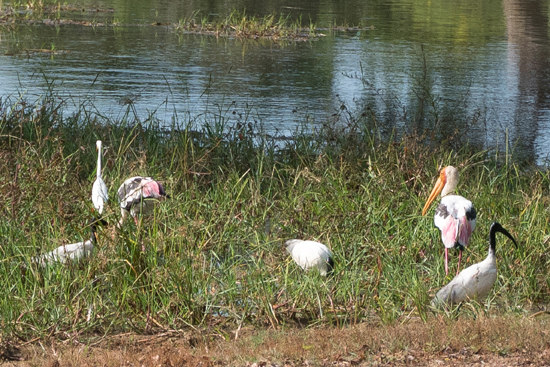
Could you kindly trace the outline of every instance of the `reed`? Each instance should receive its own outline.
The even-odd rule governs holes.
[[[118,121],[92,114],[86,107],[69,116],[52,96],[36,102],[3,100],[0,109],[0,224],[0,282],[5,286],[0,298],[0,327],[3,335],[29,340],[37,337],[76,338],[125,332],[149,333],[193,327],[222,330],[228,325],[284,326],[299,325],[344,325],[365,322],[389,325],[411,317],[430,318],[429,300],[446,281],[442,262],[443,246],[431,214],[423,217],[419,214],[440,166],[450,164],[460,167],[461,177],[460,193],[473,201],[478,209],[478,225],[464,258],[464,267],[486,257],[489,224],[496,219],[518,239],[519,250],[503,241],[498,252],[499,279],[484,305],[472,305],[474,314],[524,313],[550,300],[548,271],[547,236],[550,177],[548,171],[515,163],[512,154],[500,162],[492,151],[478,151],[467,145],[456,151],[457,141],[434,145],[427,134],[396,134],[384,141],[367,115],[311,127],[306,124],[289,137],[267,135],[260,126],[230,125],[223,115],[206,113],[201,125],[179,120],[164,128],[154,116],[140,122],[129,112]],[[91,215],[91,186],[95,177],[96,139],[102,139],[105,149],[103,177],[111,194],[105,217],[111,226],[99,230],[97,246],[92,256],[78,263],[38,268],[30,262],[31,257],[65,243],[80,241],[90,236],[86,224]],[[119,231],[113,230],[120,214],[115,198],[118,185],[131,175],[150,175],[163,182],[171,198],[160,205],[154,216],[138,227],[130,222]],[[335,273],[331,278],[303,272],[289,258],[281,246],[289,238],[313,239],[327,244],[335,255]]]

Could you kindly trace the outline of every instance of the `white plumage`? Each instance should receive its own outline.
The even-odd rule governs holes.
[[[293,239],[285,242],[286,249],[294,260],[302,269],[307,270],[311,268],[317,268],[320,274],[323,275],[332,272],[334,264],[331,251],[325,245],[315,241],[305,241],[297,239]]]
[[[496,232],[502,233],[511,239],[517,247],[517,243],[507,230],[504,229],[498,222],[494,222],[491,226],[490,233],[490,245],[488,255],[486,259],[465,269],[452,279],[453,280],[438,292],[432,301],[432,305],[436,306],[441,305],[455,305],[463,301],[473,299],[480,300],[488,295],[497,278],[497,270],[495,254],[495,236]]]
[[[44,266],[54,263],[59,263],[64,264],[70,261],[77,261],[90,255],[93,251],[96,240],[95,230],[96,225],[94,220],[90,225],[91,236],[89,240],[72,244],[63,245],[45,254],[33,257],[31,261],[39,265]]]
[[[101,162],[102,150],[102,143],[99,139],[96,143],[96,148],[98,152],[97,166],[96,171],[96,179],[93,184],[92,191],[92,201],[95,209],[101,214],[103,214],[104,206],[108,199],[108,191],[105,183],[102,178],[102,174],[101,170],[102,166]]]
[[[135,176],[125,180],[119,188],[117,193],[119,198],[121,211],[121,218],[119,222],[119,227],[130,213],[137,225],[137,216],[140,214],[147,214],[151,212],[160,199],[167,197],[162,184],[150,177]]]
[[[426,213],[434,199],[441,193],[441,203],[437,206],[434,217],[434,223],[436,227],[440,229],[442,238],[445,248],[445,271],[448,275],[448,248],[458,248],[460,252],[457,270],[458,275],[463,250],[467,245],[476,225],[476,211],[472,202],[459,195],[448,195],[457,187],[459,176],[458,169],[452,166],[447,166],[440,171],[440,175],[423,209],[422,216]]]

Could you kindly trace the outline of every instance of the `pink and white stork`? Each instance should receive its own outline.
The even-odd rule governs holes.
[[[142,214],[142,215],[150,213],[154,208],[156,203],[167,196],[162,184],[150,177],[135,176],[125,180],[119,188],[117,193],[120,203],[121,213],[122,215],[118,225],[121,226],[129,213],[133,217],[137,226],[138,223],[138,215]]]
[[[445,246],[445,271],[448,275],[448,252],[449,248],[459,248],[459,257],[457,275],[459,272],[463,249],[467,247],[468,243],[476,224],[476,211],[472,202],[459,195],[447,195],[454,191],[457,186],[459,178],[458,169],[452,166],[447,166],[440,171],[439,177],[422,211],[422,215],[425,215],[431,204],[440,193],[442,198],[440,203],[436,209],[434,219],[435,226],[440,229],[443,242]]]

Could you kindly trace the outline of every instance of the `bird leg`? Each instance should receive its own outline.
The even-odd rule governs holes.
[[[448,274],[448,249],[449,248],[445,247],[445,270],[447,276]]]

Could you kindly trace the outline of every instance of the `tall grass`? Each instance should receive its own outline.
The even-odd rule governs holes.
[[[102,335],[128,331],[147,333],[192,327],[222,332],[225,326],[249,324],[277,327],[285,325],[348,324],[366,321],[391,324],[412,317],[429,318],[428,303],[436,291],[451,279],[444,274],[440,235],[430,215],[422,217],[420,212],[440,166],[452,164],[461,168],[460,194],[471,199],[478,210],[478,225],[465,255],[464,266],[480,261],[486,256],[489,224],[496,219],[515,236],[521,246],[516,250],[509,241],[498,238],[499,278],[487,302],[472,308],[478,312],[523,312],[550,301],[548,269],[548,213],[550,176],[547,171],[515,164],[513,159],[464,146],[456,151],[456,143],[427,144],[428,136],[413,133],[382,140],[366,114],[320,126],[315,130],[300,129],[289,139],[263,134],[261,127],[228,125],[224,115],[214,114],[198,127],[187,121],[164,128],[153,117],[141,123],[129,113],[116,122],[90,113],[85,109],[68,116],[52,95],[36,103],[3,101],[0,107],[0,220],[0,282],[5,286],[0,298],[0,330],[25,341],[37,337],[76,338],[83,335]],[[90,188],[95,177],[95,139],[103,139],[105,150],[103,177],[109,188],[110,200],[105,217],[112,226],[100,229],[94,255],[78,263],[40,268],[30,262],[31,257],[65,243],[81,241],[90,235],[86,224],[91,215]],[[171,198],[162,203],[154,215],[137,228],[131,220],[119,232],[113,229],[120,215],[115,197],[118,186],[131,175],[150,175],[163,182]],[[335,275],[325,278],[313,273],[305,273],[290,261],[281,244],[289,238],[313,239],[327,244],[335,254]],[[453,256],[451,270],[457,265]]]

